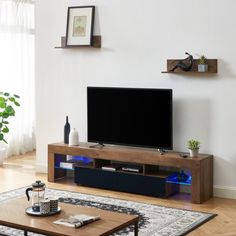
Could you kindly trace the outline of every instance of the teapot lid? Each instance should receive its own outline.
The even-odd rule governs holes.
[[[36,182],[32,184],[32,187],[35,188],[42,188],[46,185],[42,182],[40,181],[42,180],[37,180]]]

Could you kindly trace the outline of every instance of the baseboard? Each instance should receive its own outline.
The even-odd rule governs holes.
[[[236,188],[234,187],[221,186],[215,185],[214,188],[214,197],[217,197],[231,199],[236,199]]]

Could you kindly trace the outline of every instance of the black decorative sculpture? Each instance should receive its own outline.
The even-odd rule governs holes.
[[[188,55],[188,57],[178,62],[170,71],[173,72],[178,68],[180,68],[182,70],[188,72],[186,71],[190,71],[193,65],[193,60],[194,62],[193,56],[186,52],[184,53]]]

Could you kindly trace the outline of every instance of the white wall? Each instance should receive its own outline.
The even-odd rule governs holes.
[[[86,142],[86,86],[112,86],[133,87],[172,88],[174,92],[174,150],[186,151],[186,141],[190,138],[200,139],[202,144],[201,152],[214,154],[214,176],[215,194],[222,195],[218,192],[222,189],[236,190],[236,144],[236,111],[235,107],[236,97],[235,89],[236,85],[236,72],[235,51],[236,33],[234,25],[236,21],[236,0],[206,0],[191,1],[187,0],[176,1],[170,0],[130,0],[126,1],[116,0],[83,1],[79,0],[37,0],[36,7],[36,80],[37,122],[37,162],[39,169],[45,168],[47,164],[47,143],[63,141],[63,127],[66,115],[68,115],[72,126],[79,130],[80,139]],[[87,48],[71,49],[53,49],[60,44],[60,36],[65,35],[67,7],[73,5],[96,5],[96,13],[95,34],[102,34],[102,49]],[[210,58],[218,58],[219,74],[212,76],[188,76],[165,74],[161,74],[161,71],[166,69],[166,58],[185,58],[184,51],[191,53],[197,58],[201,53]]]

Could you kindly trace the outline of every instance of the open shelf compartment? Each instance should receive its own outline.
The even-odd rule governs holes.
[[[55,169],[73,170],[75,169],[75,166],[82,166],[93,167],[94,165],[94,159],[87,157],[81,156],[77,156],[63,155],[57,154],[55,158]]]

